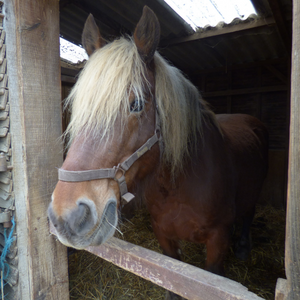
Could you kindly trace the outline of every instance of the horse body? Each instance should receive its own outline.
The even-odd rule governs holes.
[[[229,246],[231,228],[237,218],[243,218],[249,227],[254,214],[254,208],[260,192],[262,184],[267,172],[267,132],[263,124],[254,117],[236,114],[237,115],[216,115],[221,131],[213,125],[208,125],[204,130],[203,136],[199,140],[197,149],[191,158],[185,163],[183,172],[176,179],[174,183],[170,179],[168,170],[162,171],[153,178],[146,194],[147,205],[152,217],[152,224],[156,235],[166,254],[174,258],[180,259],[178,240],[185,240],[197,243],[206,243],[208,252],[213,258],[207,260],[205,268],[219,274],[223,274],[222,260],[220,260],[221,252],[226,253]],[[219,263],[214,257],[218,257]]]
[[[237,246],[237,251],[242,259],[250,252],[249,228],[254,214],[255,205],[267,170],[267,133],[263,124],[255,118],[247,115],[214,115],[201,98],[199,92],[176,68],[172,67],[155,51],[159,41],[159,24],[153,12],[146,7],[136,28],[133,40],[122,38],[106,46],[93,19],[88,18],[83,35],[83,44],[91,56],[69,98],[72,104],[72,118],[68,130],[71,136],[71,145],[61,170],[66,173],[81,173],[93,170],[113,172],[114,177],[106,176],[90,180],[76,181],[60,179],[54,191],[48,211],[50,220],[56,228],[59,240],[68,246],[81,249],[91,245],[100,245],[113,235],[118,221],[117,209],[121,207],[121,178],[130,192],[144,197],[151,216],[153,229],[165,254],[180,260],[178,241],[182,239],[198,243],[205,243],[207,248],[206,270],[224,275],[223,261],[230,244],[232,226],[237,218],[242,218],[244,222],[241,239]],[[120,169],[120,164],[133,156],[137,156],[128,169]],[[155,142],[149,147],[145,146],[151,138]]]

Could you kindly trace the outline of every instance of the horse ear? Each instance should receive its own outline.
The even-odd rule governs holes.
[[[141,56],[145,63],[149,64],[152,60],[158,45],[160,37],[160,25],[158,20],[156,16],[152,10],[148,6],[144,6],[142,15],[135,29],[133,37],[134,37],[134,41]]]
[[[89,15],[85,23],[82,35],[82,44],[88,55],[91,56],[94,52],[96,50],[100,48],[105,45],[105,42],[101,35],[98,27],[96,23],[92,14],[89,14]]]

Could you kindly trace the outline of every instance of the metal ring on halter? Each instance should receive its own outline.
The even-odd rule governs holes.
[[[120,163],[118,166],[114,167],[115,171],[115,176],[113,179],[118,182],[121,199],[121,205],[123,206],[135,198],[135,196],[131,193],[128,192],[128,190],[125,176],[126,170],[123,169]],[[118,171],[121,171],[122,173],[121,177],[119,178],[116,177]]]
[[[126,170],[123,169],[121,165],[121,163],[117,164],[119,165],[113,167],[113,168],[115,171],[115,175],[113,179],[116,181],[120,180],[119,179],[124,176],[125,176],[125,174]],[[119,170],[120,172],[121,170],[122,174],[120,178],[118,179],[116,176]]]

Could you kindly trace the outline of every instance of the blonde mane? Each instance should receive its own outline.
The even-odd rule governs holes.
[[[138,100],[143,102],[143,95],[148,83],[145,76],[146,68],[132,39],[120,38],[98,50],[92,55],[81,73],[75,85],[66,101],[66,105],[70,105],[71,111],[71,120],[66,132],[70,139],[70,144],[79,133],[93,134],[95,138],[99,138],[99,132],[101,132],[101,138],[106,138],[112,134],[115,121],[120,117],[125,124],[129,109],[129,92],[133,91]],[[203,122],[210,120],[216,125],[214,115],[207,107],[196,87],[188,80],[182,74],[177,68],[171,66],[156,52],[154,57],[155,71],[155,96],[158,107],[164,145],[163,162],[171,166],[173,174],[182,167],[183,160],[188,157],[191,144],[195,144],[202,131]]]

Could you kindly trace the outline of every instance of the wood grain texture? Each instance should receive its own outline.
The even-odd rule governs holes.
[[[61,133],[60,61],[59,52],[59,0],[38,1],[22,0],[10,1],[4,1],[7,54],[7,63],[9,79],[11,132],[12,136],[13,159],[14,169],[13,173],[17,222],[17,233],[19,266],[19,280],[18,299],[69,299],[66,247],[57,242],[49,233],[47,215],[47,209],[53,189],[57,180],[57,172],[55,167],[59,167],[62,162],[62,144],[58,141]]]
[[[146,279],[151,281],[156,284],[174,292],[188,299],[203,300],[217,300],[221,299],[242,300],[255,300],[262,299],[253,293],[248,291],[246,287],[234,281],[221,276],[216,275],[201,269],[165,256],[155,252],[112,237],[109,241],[99,247],[88,247],[86,250],[109,261],[122,268]]]
[[[253,293],[248,291],[247,288],[239,283],[224,277],[213,274],[204,270],[144,248],[113,237],[102,245],[97,247],[91,246],[85,249],[86,250],[126,270],[167,289],[172,291],[188,299],[193,300],[257,300],[262,299]],[[56,231],[52,223],[49,231],[55,235]]]
[[[285,261],[287,281],[287,294],[285,299],[292,300],[300,299],[300,258],[299,254],[300,244],[300,163],[300,117],[300,88],[299,84],[300,74],[300,0],[293,0],[293,34],[292,57],[291,97],[290,116],[290,139],[289,158],[288,181],[287,219],[286,236],[286,246]]]
[[[287,283],[286,279],[278,278],[276,285],[276,287],[275,300],[284,300],[284,298],[286,294],[286,283]]]

